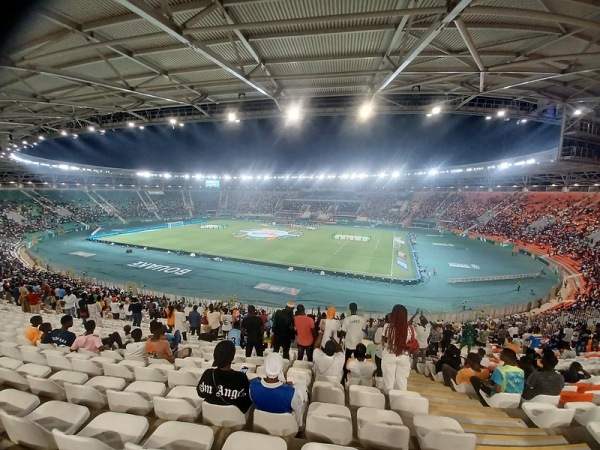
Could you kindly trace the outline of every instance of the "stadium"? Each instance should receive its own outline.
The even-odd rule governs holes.
[[[593,337],[576,356],[592,377],[576,387],[582,397],[569,401],[562,390],[545,412],[509,403],[483,410],[473,389],[461,393],[440,384],[442,371],[431,368],[441,354],[422,362],[408,380],[408,389],[428,402],[411,408],[376,380],[371,402],[347,389],[341,399],[318,393],[324,381],[313,374],[296,347],[287,358],[287,380],[298,376],[312,387],[305,428],[287,435],[275,426],[262,428],[255,413],[233,426],[196,412],[192,420],[166,414],[146,396],[141,409],[116,406],[101,388],[100,402],[73,403],[64,384],[82,384],[97,377],[126,379],[117,391],[134,391],[137,382],[156,382],[164,399],[186,366],[194,373],[193,388],[212,361],[215,344],[190,339],[191,357],[178,359],[161,373],[114,372],[127,352],[106,350],[82,370],[69,360],[53,366],[43,347],[22,348],[31,313],[12,304],[14,287],[70,286],[80,292],[118,292],[127,308],[132,297],[151,303],[207,307],[209,303],[246,312],[252,304],[271,317],[289,302],[303,305],[311,317],[331,307],[348,317],[348,303],[357,302],[360,316],[377,322],[399,304],[439,325],[456,324],[457,346],[468,324],[495,329],[484,348],[501,350],[495,335],[518,322],[521,335],[539,325],[546,340],[562,339],[571,322],[579,335],[599,322],[600,278],[600,76],[600,6],[595,0],[379,0],[375,1],[243,0],[55,0],[35,2],[29,13],[7,15],[0,78],[0,248],[3,285],[0,354],[0,399],[11,387],[37,397],[37,404],[87,405],[89,414],[68,434],[84,433],[97,415],[109,412],[146,417],[150,424],[135,437],[121,433],[110,448],[144,443],[145,448],[241,448],[233,432],[243,428],[242,438],[268,448],[319,450],[327,442],[357,448],[440,449],[451,441],[436,418],[447,417],[460,448],[487,450],[497,448],[574,449],[600,448],[600,429],[593,383],[598,373]],[[33,437],[32,422],[10,425],[10,399],[0,401],[3,445],[9,448],[103,448],[99,439],[64,442],[48,428]],[[314,404],[337,404],[351,424],[339,439],[308,420]],[[152,440],[162,424],[191,422],[209,439]],[[265,361],[238,349],[235,361],[256,377]],[[104,320],[101,337],[123,330],[118,317]],[[42,314],[57,329],[61,318],[47,304]],[[365,406],[397,415],[365,418]],[[144,309],[144,335],[152,316]],[[279,441],[260,440],[267,434],[286,438]],[[538,414],[553,418],[541,426]],[[556,370],[570,367],[561,358]]]

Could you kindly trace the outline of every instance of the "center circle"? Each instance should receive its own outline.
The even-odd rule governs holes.
[[[289,234],[287,231],[274,229],[258,229],[256,230],[251,230],[247,231],[247,236],[255,238],[261,238],[265,239],[282,237],[284,236],[288,236]]]

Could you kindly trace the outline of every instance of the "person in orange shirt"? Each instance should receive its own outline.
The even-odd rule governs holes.
[[[444,384],[447,386],[452,387],[451,379],[453,380],[458,384],[465,382],[470,383],[470,378],[475,377],[479,378],[483,381],[487,380],[490,376],[490,372],[486,369],[481,368],[480,363],[480,358],[478,354],[472,352],[467,354],[464,368],[458,371],[447,365],[444,365],[442,369],[444,380]]]
[[[172,330],[175,324],[175,309],[174,305],[170,304],[166,309],[166,314],[167,320],[166,324],[170,332]]]
[[[24,337],[30,341],[32,346],[36,346],[37,342],[41,340],[42,335],[42,331],[40,331],[38,327],[43,323],[42,317],[38,315],[31,317],[30,322],[31,326],[25,331]]]
[[[513,350],[517,354],[519,354],[521,350],[519,345],[515,343],[513,343],[513,338],[511,337],[507,337],[507,344],[505,347]]]

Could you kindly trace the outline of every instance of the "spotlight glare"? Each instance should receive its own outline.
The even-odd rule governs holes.
[[[372,111],[372,106],[371,102],[367,102],[361,106],[359,113],[360,118],[363,120],[367,119],[371,115]]]
[[[66,136],[67,134],[68,133],[64,130],[61,130],[60,133],[62,136]]]
[[[432,112],[432,114],[436,115],[440,113],[441,111],[441,107],[437,106],[433,108],[431,112]]]
[[[38,140],[43,141],[45,139],[44,136],[40,135],[38,136]]]
[[[240,119],[235,119],[235,123],[240,123]]]
[[[528,119],[524,118],[522,120],[521,118],[521,123],[527,123],[528,121]]]
[[[135,128],[135,123],[131,121],[129,123],[128,121],[128,126],[133,128],[134,126]]]
[[[170,118],[169,121],[169,122],[171,125],[175,125],[177,122],[178,121],[174,118]]]
[[[504,110],[500,110],[497,112],[497,116],[500,117],[504,117],[506,115],[506,111]]]
[[[29,143],[25,140],[23,140],[22,143],[23,145],[27,145]]]
[[[180,128],[181,127],[184,127],[184,123],[179,123]]]
[[[485,120],[491,120],[492,118],[492,116],[487,116],[486,115]]]
[[[299,121],[300,117],[300,107],[296,105],[291,107],[286,111],[286,117],[288,121],[293,123]]]
[[[231,112],[229,112],[227,118],[228,116],[228,121],[231,122],[235,122],[236,118],[236,117],[235,113]]]
[[[144,125],[140,125],[139,128],[141,130],[145,129],[145,126]]]
[[[582,114],[582,113],[581,109],[576,109],[573,114],[576,116],[578,116]]]
[[[432,117],[433,114],[432,113],[428,113],[427,112],[426,117]]]
[[[93,126],[88,126],[88,130],[91,132],[94,132],[95,131],[95,127]]]

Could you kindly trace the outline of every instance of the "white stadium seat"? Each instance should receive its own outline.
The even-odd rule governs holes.
[[[162,423],[142,445],[138,445],[130,443],[125,443],[125,450],[158,449],[199,450],[211,450],[214,439],[214,434],[211,428],[203,425],[177,422],[170,422]]]
[[[267,450],[287,450],[287,444],[282,438],[274,436],[270,436],[247,432],[240,431],[236,431],[229,436],[223,445],[222,450],[238,450],[243,448]]]
[[[352,423],[350,411],[347,407],[340,405],[327,403],[313,402],[309,406],[307,414],[305,432],[308,439],[318,441],[342,445],[346,445],[350,443],[352,439]]]
[[[242,429],[246,425],[247,416],[240,411],[236,406],[230,405],[225,406],[210,404],[207,402],[202,403],[202,416],[203,424],[238,430]]]
[[[255,409],[253,417],[253,430],[257,432],[264,433],[285,438],[293,438],[298,432],[298,423],[295,417],[290,413],[275,414],[262,411]]]
[[[449,449],[474,450],[476,446],[476,435],[465,433],[457,421],[447,417],[424,415],[414,415],[413,422],[416,431],[417,437],[421,450],[445,450]]]
[[[362,407],[357,410],[357,417],[358,437],[363,447],[370,449],[392,449],[408,450],[409,446],[410,430],[403,424],[402,420],[398,414],[392,411],[380,409]]]

